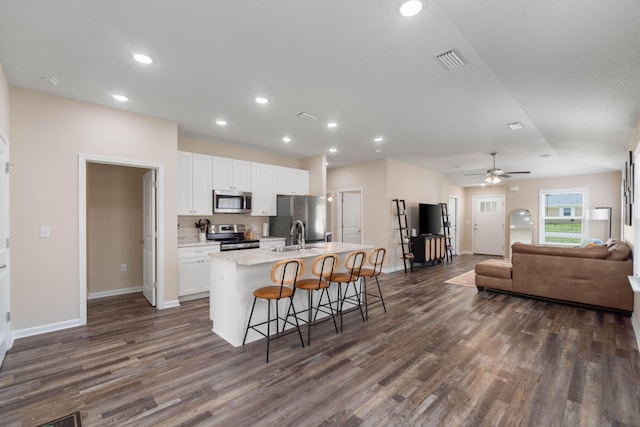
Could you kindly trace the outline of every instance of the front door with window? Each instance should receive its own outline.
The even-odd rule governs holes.
[[[473,252],[477,254],[494,255],[504,255],[504,223],[505,219],[504,204],[504,196],[475,196],[473,199]]]

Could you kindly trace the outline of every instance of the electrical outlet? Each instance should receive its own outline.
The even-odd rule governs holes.
[[[51,236],[51,227],[49,226],[41,226],[40,229],[40,238],[50,238]]]
[[[121,264],[121,270],[122,272],[126,272],[127,270],[127,264]]]

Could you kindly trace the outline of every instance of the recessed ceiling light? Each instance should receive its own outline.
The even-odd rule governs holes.
[[[327,125],[327,127],[332,128],[334,128],[338,126],[338,123],[336,122],[328,122]]]
[[[118,94],[114,94],[112,95],[114,99],[120,102],[124,102],[128,101],[128,97],[127,97],[123,95]]]
[[[53,86],[57,86],[59,84],[59,80],[55,77],[46,75],[44,75],[40,76],[40,78],[43,83]]]
[[[256,103],[262,104],[266,104],[268,103],[268,99],[264,97],[256,97],[255,100]]]
[[[383,141],[383,137],[382,137],[378,136],[380,137],[375,137],[374,140],[376,142],[381,142]]]
[[[515,122],[506,124],[510,129],[514,130],[521,129],[524,127],[522,123],[518,122]]]
[[[330,149],[329,147],[329,152],[333,153],[337,152],[337,148],[333,147],[331,147]]]
[[[283,142],[288,143],[289,143],[293,140],[290,137],[286,136],[282,138]]]
[[[227,124],[228,123],[224,120],[222,119],[218,119],[214,122],[218,125],[221,126],[226,126]]]
[[[399,11],[402,16],[409,17],[417,15],[421,11],[422,7],[422,2],[418,0],[410,0],[402,3],[400,7]]]
[[[153,59],[147,55],[139,53],[134,53],[133,56],[134,59],[138,62],[142,64],[149,64],[153,63]]]
[[[374,152],[377,153],[381,153],[382,151],[382,149],[378,148],[379,149],[375,149]]]

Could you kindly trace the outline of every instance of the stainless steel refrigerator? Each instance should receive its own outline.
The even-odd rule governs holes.
[[[292,238],[290,232],[292,225],[295,220],[300,220],[304,225],[306,243],[316,242],[325,240],[326,225],[326,202],[324,197],[308,196],[299,196],[277,195],[277,216],[270,218],[269,226],[270,228],[270,235],[276,237],[285,237],[287,246],[292,244]]]

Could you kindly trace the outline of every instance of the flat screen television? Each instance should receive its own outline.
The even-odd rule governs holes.
[[[440,206],[437,204],[426,204],[420,203],[418,207],[419,215],[419,227],[418,234],[440,234],[442,229],[441,210]]]

